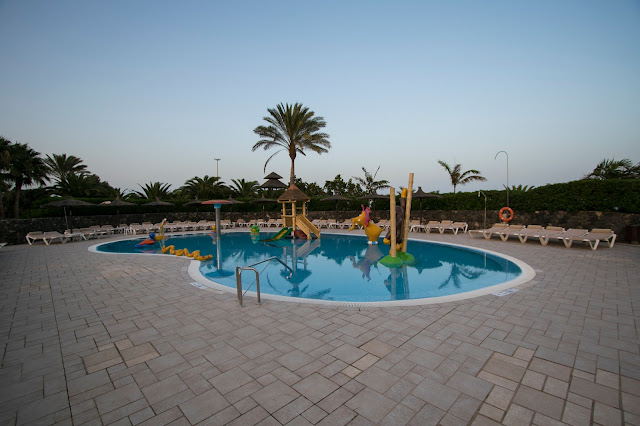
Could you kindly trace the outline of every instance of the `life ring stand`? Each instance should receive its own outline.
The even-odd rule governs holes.
[[[500,209],[499,213],[499,217],[501,221],[505,222],[509,222],[513,219],[514,215],[514,214],[513,210],[509,207],[504,207]],[[504,212],[508,212],[508,216],[505,216]]]

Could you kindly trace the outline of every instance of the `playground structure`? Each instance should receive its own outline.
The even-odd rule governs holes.
[[[385,238],[384,243],[390,245],[390,252],[388,256],[383,257],[380,261],[383,265],[392,268],[415,262],[414,258],[411,254],[407,253],[407,243],[409,228],[411,203],[414,173],[410,173],[408,187],[402,193],[400,206],[396,206],[395,193],[395,188],[390,187],[390,230],[388,234],[389,238]],[[402,225],[400,229],[396,229],[396,216],[403,217]],[[397,242],[398,237],[403,239]]]
[[[356,225],[363,227],[367,236],[369,241],[368,244],[371,245],[377,244],[377,241],[382,231],[382,228],[375,224],[370,218],[370,213],[371,209],[362,205],[362,213],[358,216],[351,219],[352,223],[351,227],[348,230],[349,232],[353,230]]]
[[[295,185],[291,185],[278,199],[277,201],[282,204],[282,222],[284,228],[291,228],[291,232],[295,234],[296,230],[302,231],[308,240],[312,239],[315,234],[315,238],[320,238],[320,230],[307,219],[306,212],[306,203],[311,199]]]

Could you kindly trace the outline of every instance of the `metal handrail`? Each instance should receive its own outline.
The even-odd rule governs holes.
[[[268,262],[275,260],[282,264],[285,268],[289,269],[290,273],[285,279],[290,279],[293,274],[293,270],[280,259],[276,256],[260,261],[244,267],[240,266],[236,267],[236,272],[237,294],[238,299],[240,306],[244,306],[243,301],[242,284],[241,279],[242,271],[247,270],[251,270],[255,272],[256,278],[256,286],[257,298],[258,304],[261,304],[260,293],[259,276],[259,272],[253,266],[263,263]],[[247,292],[248,290],[251,286],[248,287]]]

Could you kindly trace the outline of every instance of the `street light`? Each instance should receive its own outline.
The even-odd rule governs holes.
[[[220,179],[219,178],[219,161],[222,159],[218,158],[214,158],[214,159],[216,162],[216,178]]]
[[[507,152],[505,151],[499,151],[494,158],[495,159],[497,159],[497,156],[501,153],[505,153],[507,160],[507,182],[506,189],[507,203],[507,207],[509,207],[509,157]]]

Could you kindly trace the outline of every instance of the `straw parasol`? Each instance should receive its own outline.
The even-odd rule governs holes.
[[[419,186],[417,191],[416,192],[412,194],[412,198],[416,198],[419,199],[420,217],[420,223],[422,223],[423,210],[422,209],[422,199],[425,198],[442,198],[442,196],[437,194],[425,193],[421,188],[421,186]]]
[[[41,206],[42,208],[53,207],[63,207],[66,227],[66,229],[70,229],[72,230],[69,226],[66,211],[66,207],[70,207],[70,211],[69,214],[71,215],[71,207],[88,206],[93,206],[96,204],[89,203],[84,201],[71,198],[67,198],[65,199],[56,201],[45,204]]]
[[[129,202],[121,200],[120,196],[117,196],[115,200],[106,202],[105,203],[101,203],[101,206],[110,207],[116,207],[117,214],[119,217],[119,207],[124,206],[131,206],[136,204]]]
[[[263,213],[265,209],[265,204],[269,203],[273,203],[277,201],[273,199],[265,198],[263,194],[261,197],[262,198],[255,199],[250,201],[250,203],[257,204],[262,204],[263,209]]]
[[[338,202],[341,201],[350,201],[350,199],[341,195],[342,194],[335,194],[321,199],[321,201],[335,201],[336,205],[335,209],[337,212],[338,208]]]
[[[143,204],[143,205],[148,206],[167,206],[174,205],[174,204],[169,202],[163,201],[158,198],[156,198],[156,200]]]

